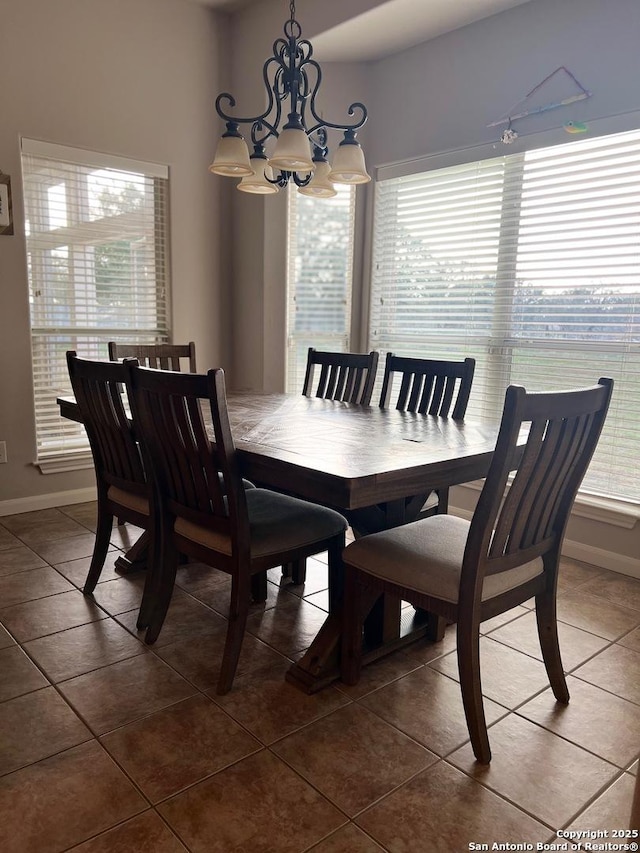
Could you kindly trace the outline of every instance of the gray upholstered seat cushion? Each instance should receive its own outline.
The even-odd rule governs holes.
[[[470,522],[450,515],[437,515],[432,517],[358,539],[347,547],[343,553],[345,562],[379,578],[386,579],[407,588],[451,602],[457,603],[462,561]],[[482,599],[486,600],[517,586],[543,572],[542,558],[538,558],[526,564],[505,572],[485,576]]]
[[[108,490],[108,495],[109,499],[130,509],[144,515],[149,515],[149,507],[147,499],[142,496],[128,491],[115,486],[110,486]],[[245,490],[253,490],[256,488],[254,484],[248,480],[244,479],[242,481]],[[222,479],[222,475],[218,476]]]
[[[255,488],[247,491],[246,496],[250,528],[251,556],[255,558],[280,553],[326,539],[346,530],[347,522],[339,513],[315,504],[264,489]],[[175,521],[174,529],[176,533],[198,543],[227,554],[231,554],[231,545],[228,537],[181,518]]]

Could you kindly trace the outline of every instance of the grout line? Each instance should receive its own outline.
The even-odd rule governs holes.
[[[342,809],[336,804],[325,794],[312,783],[304,777],[283,758],[274,751],[275,746],[293,734],[312,726],[324,718],[330,715],[340,709],[331,709],[302,726],[286,734],[267,745],[262,743],[259,738],[248,729],[241,722],[236,719],[222,706],[216,702],[215,698],[207,694],[204,690],[209,690],[212,688],[201,688],[194,684],[192,680],[181,673],[167,661],[160,657],[157,650],[153,647],[143,647],[143,651],[141,655],[145,650],[149,653],[154,654],[156,658],[186,681],[194,690],[192,696],[183,698],[171,703],[163,708],[157,709],[117,728],[112,731],[116,731],[129,725],[136,723],[153,715],[164,711],[195,696],[202,695],[219,710],[223,712],[235,725],[239,727],[253,738],[260,745],[254,751],[236,761],[232,762],[225,767],[221,768],[189,785],[177,792],[175,792],[157,804],[151,804],[151,809],[144,810],[137,814],[143,814],[147,811],[152,810],[155,814],[159,816],[175,837],[178,837],[176,832],[157,810],[156,806],[167,800],[180,795],[191,788],[214,776],[218,773],[223,771],[243,760],[264,750],[268,751],[280,761],[284,763],[298,776],[308,785],[315,790],[326,800],[334,805],[339,811],[344,813]],[[109,752],[107,748],[102,743],[100,738],[108,733],[101,735],[94,734],[93,731],[81,714],[77,712],[69,700],[58,690],[57,685],[52,683],[51,680],[34,659],[33,660],[24,647],[23,643],[18,642],[11,632],[7,628],[7,632],[12,639],[16,640],[16,644],[27,656],[34,664],[39,671],[41,671],[49,683],[56,691],[65,703],[80,720],[86,725],[88,730],[91,732],[91,736],[80,743],[86,743],[92,740],[96,740],[100,745],[103,751],[108,755],[110,760],[120,769],[140,793],[146,802],[150,802],[146,796],[128,773]],[[359,704],[361,700],[372,693],[382,689],[390,684],[400,680],[410,672],[414,672],[423,667],[427,667],[436,660],[452,652],[447,652],[429,661],[421,663],[417,663],[415,667],[407,672],[394,678],[382,685],[355,699],[351,699],[346,693],[337,688],[346,701],[340,708],[344,708],[349,706],[349,704],[356,704],[360,707],[367,707]],[[479,784],[491,791],[495,795],[509,803],[520,812],[528,815],[544,826],[549,826],[541,818],[529,812],[518,804],[513,802],[481,781],[475,778],[460,768],[453,765],[448,761],[446,757],[443,758],[436,756],[437,760],[428,766],[426,770],[438,763],[438,760],[445,762],[456,770],[473,779]],[[405,786],[421,773],[425,772],[425,767],[401,783],[374,802],[369,804],[366,808],[355,814],[353,818],[346,817],[347,822],[343,826],[332,832],[330,836],[325,836],[326,839],[338,832],[346,826],[351,825],[357,826],[355,819],[361,814],[374,807],[376,804],[390,796],[396,791]],[[610,780],[594,795],[584,804],[580,808],[576,813],[571,820],[575,820],[576,817],[584,811],[607,790],[621,778],[629,769],[633,767],[636,759],[633,759],[627,768],[620,769],[611,762],[607,762],[618,771],[614,779]],[[523,719],[523,716],[518,712],[521,708],[537,696],[549,689],[548,684],[540,690],[530,696],[518,705],[513,708],[505,708],[505,713],[499,720],[505,719],[510,714],[515,714]],[[112,619],[114,624],[120,626],[141,643],[140,638],[118,621],[118,616],[122,616],[126,611],[122,611],[122,613],[114,614],[109,613],[105,608],[96,602],[96,604],[105,614],[105,618]],[[566,672],[574,677],[581,678],[575,675],[575,671],[588,662],[616,643],[616,640],[608,640],[608,645],[580,663],[575,666],[572,670]],[[436,754],[426,746],[413,738],[396,725],[387,721],[380,717],[385,723],[408,738],[416,743],[422,748],[434,755]],[[184,588],[180,588],[182,592],[201,605],[207,608],[220,617],[224,615],[197,598],[197,594],[193,594]],[[126,658],[106,664],[102,667],[96,667],[96,669],[80,674],[82,675],[97,671],[107,666],[111,666],[140,655],[132,655]],[[497,627],[485,635],[483,635],[489,638],[494,639],[490,634],[504,625],[509,624],[522,616],[527,615],[523,613],[519,613],[518,615]],[[498,640],[501,644],[513,649],[540,663],[539,659],[516,647],[511,646]],[[81,589],[74,583],[67,578],[52,565],[48,564],[40,568],[45,568],[48,566],[56,571],[76,589]],[[112,826],[97,835],[100,835],[137,817],[133,816]],[[578,748],[583,749],[587,752],[591,751],[579,745],[555,732],[550,732],[553,734],[564,739]],[[284,657],[288,657],[288,655],[284,655],[281,651],[272,646],[262,638],[258,637],[260,641]],[[304,849],[309,850],[321,843],[325,839],[317,839],[311,846]],[[633,701],[620,696],[612,691],[609,691],[604,688],[599,688],[619,698],[625,699],[627,701]],[[53,632],[44,636],[52,636],[57,633],[62,633],[78,626],[72,626],[59,632]],[[454,752],[460,748],[463,744],[468,742],[468,738],[462,743],[446,755],[449,756]],[[64,593],[54,593],[49,596],[43,596],[39,599],[32,600],[41,600],[45,598],[50,598]],[[590,595],[594,600],[608,602],[608,599],[603,599],[597,596]],[[534,721],[528,720],[528,718],[524,718],[547,731],[551,731],[542,726]],[[632,628],[622,633],[621,637],[625,636],[636,628]],[[359,827],[357,827],[359,831],[364,833],[367,838],[371,837],[366,832]],[[18,769],[30,766],[39,762],[31,762]],[[46,687],[42,687],[23,695],[27,695],[40,689],[49,689]],[[372,838],[372,841],[384,850],[378,841]],[[82,623],[83,625],[90,624],[94,621],[103,621],[101,620],[91,620],[86,623]],[[59,755],[67,750],[61,750],[52,755]],[[302,601],[306,600],[304,596],[295,596]],[[371,713],[379,717],[374,710],[366,709]],[[577,589],[580,585],[576,587],[564,591],[568,592]],[[72,516],[67,516],[81,524],[83,524]],[[595,755],[602,760],[607,761],[595,753],[589,753]],[[53,756],[47,756],[39,761],[42,761]],[[279,606],[277,602],[271,610]],[[68,749],[71,749],[82,744],[77,744]],[[18,604],[25,604],[29,602],[18,602]],[[65,682],[58,682],[62,684],[71,679],[65,679]],[[439,673],[446,677],[450,677],[443,673]],[[496,720],[491,726],[500,721]],[[315,606],[312,602],[306,602]],[[583,627],[577,630],[585,630]],[[597,687],[601,687],[598,685],[591,685]],[[72,536],[79,534],[70,534]],[[587,633],[593,633],[588,630]],[[457,679],[451,679],[453,682]],[[11,697],[15,699],[20,697]],[[79,677],[78,675],[71,678]],[[24,543],[27,547],[31,547]],[[576,628],[579,626],[571,626]],[[23,641],[27,643],[31,641]],[[180,840],[180,844],[184,843]],[[39,638],[31,638],[34,639],[41,639]],[[571,821],[566,824],[569,825]],[[82,842],[75,842],[77,844]],[[582,582],[587,583],[588,581]],[[66,515],[66,513],[61,514]],[[585,681],[585,679],[580,680]]]

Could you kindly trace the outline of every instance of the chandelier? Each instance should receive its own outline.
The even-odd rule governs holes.
[[[233,108],[236,103],[232,95],[225,92],[218,95],[215,105],[216,112],[226,123],[226,130],[219,141],[210,171],[219,175],[241,178],[237,188],[242,191],[260,194],[275,193],[291,181],[306,195],[328,198],[337,194],[333,183],[356,184],[370,181],[361,147],[355,134],[367,121],[367,109],[360,101],[350,105],[347,114],[355,119],[352,123],[339,124],[327,121],[318,115],[316,98],[322,79],[320,64],[312,58],[313,48],[309,41],[301,38],[302,30],[295,17],[295,1],[290,1],[290,19],[284,24],[284,36],[274,42],[273,53],[263,65],[263,79],[267,93],[267,106],[262,114],[251,117],[239,117],[228,114],[221,104]],[[328,158],[328,129],[341,130],[344,134],[330,165]],[[239,130],[240,124],[250,126],[252,154]],[[288,108],[286,124],[280,127],[285,101]],[[271,155],[267,154],[267,148],[273,148]]]

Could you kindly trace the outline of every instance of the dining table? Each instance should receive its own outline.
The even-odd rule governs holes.
[[[227,400],[231,426],[243,477],[263,487],[275,489],[342,511],[358,537],[413,521],[432,490],[476,480],[486,476],[496,443],[499,422],[462,420],[290,394],[230,393]],[[288,669],[287,680],[311,694],[338,678],[341,628],[341,588],[328,591],[330,602],[328,616],[306,653]],[[399,601],[386,596],[373,607],[365,625],[365,664],[422,636],[437,638],[430,614],[406,612]],[[74,397],[58,397],[61,416],[82,423],[82,419]],[[127,558],[141,560],[143,544],[136,544],[128,554]],[[206,421],[208,413],[205,406],[202,413]],[[341,576],[334,583],[341,586]]]

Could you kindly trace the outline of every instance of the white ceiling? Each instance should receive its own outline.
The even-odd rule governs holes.
[[[348,60],[363,61],[376,59],[402,50],[494,14],[530,1],[526,0],[388,0],[369,11],[319,35],[313,37],[313,45],[318,58],[327,61],[343,61]],[[195,0],[209,6],[230,11],[259,2],[261,0]],[[283,0],[284,13],[288,11]]]

